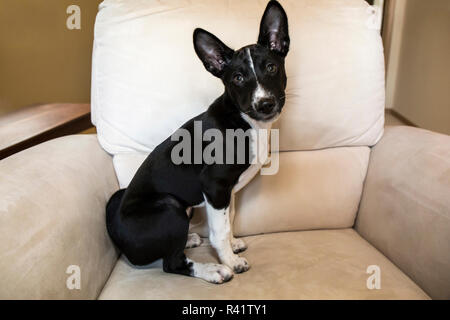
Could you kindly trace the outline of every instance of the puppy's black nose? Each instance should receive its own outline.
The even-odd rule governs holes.
[[[264,98],[259,101],[256,106],[256,111],[260,113],[267,114],[272,114],[276,105],[275,100],[272,98]]]

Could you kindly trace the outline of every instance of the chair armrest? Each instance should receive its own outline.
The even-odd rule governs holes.
[[[0,161],[0,299],[92,299],[98,296],[115,264],[118,254],[107,234],[105,223],[105,205],[112,193],[119,188],[113,167],[111,157],[100,148],[95,135],[75,135],[56,139],[41,144]],[[76,279],[76,273],[65,273],[70,265],[80,266],[81,289],[69,289],[66,284],[67,278]]]
[[[41,143],[59,137],[77,133],[92,127],[90,108],[90,104],[62,103],[32,105],[7,114],[0,117],[0,160],[11,155]]]
[[[398,266],[434,299],[450,299],[450,136],[435,133],[411,127],[388,127],[382,139],[372,150],[360,207],[355,226],[357,231]]]

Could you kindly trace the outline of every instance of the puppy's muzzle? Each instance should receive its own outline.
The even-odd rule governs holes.
[[[261,114],[268,115],[275,113],[276,109],[276,102],[274,98],[262,98],[256,103],[255,108],[256,111]]]

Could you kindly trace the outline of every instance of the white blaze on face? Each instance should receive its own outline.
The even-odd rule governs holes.
[[[259,82],[256,73],[254,66],[252,57],[249,48],[247,48],[246,51],[248,55],[249,59],[249,65],[255,77],[256,83],[256,88],[252,95],[252,101],[251,103],[254,108],[258,102],[262,99],[265,98],[270,97],[270,93],[263,88]]]

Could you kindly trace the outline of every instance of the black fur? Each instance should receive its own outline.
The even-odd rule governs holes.
[[[163,271],[188,275],[192,275],[191,265],[185,260],[184,249],[188,235],[189,221],[185,210],[204,201],[203,193],[214,208],[224,208],[229,205],[231,193],[240,176],[250,165],[249,140],[246,141],[244,164],[207,164],[203,162],[198,164],[174,164],[171,159],[172,148],[178,143],[169,137],[155,148],[139,168],[127,189],[116,192],[108,202],[106,212],[107,229],[113,241],[132,264],[144,265],[163,257]],[[241,129],[245,131],[251,127],[240,114],[245,114],[254,119],[264,121],[269,120],[280,113],[284,103],[284,92],[286,85],[284,58],[288,50],[287,21],[284,11],[276,1],[270,1],[261,23],[261,32],[258,44],[248,46],[236,51],[229,48],[213,35],[203,29],[196,29],[194,33],[194,48],[206,69],[223,81],[225,88],[224,93],[203,113],[185,123],[181,128],[188,130],[194,138],[194,121],[200,121],[202,125],[202,133],[211,128],[219,129],[226,138],[225,129]],[[249,67],[249,58],[246,50],[250,50],[253,59],[255,71],[261,84],[273,93],[274,100],[261,106],[251,105],[252,94],[256,87],[256,80],[253,72]],[[279,30],[278,34],[267,33],[268,27],[272,30],[277,20]],[[232,143],[235,163],[238,155],[236,143]],[[194,141],[192,141],[191,156],[191,163],[194,163]],[[276,66],[276,73],[268,67],[269,63]],[[208,143],[199,141],[204,149]],[[278,41],[275,46],[270,44],[274,41]]]

